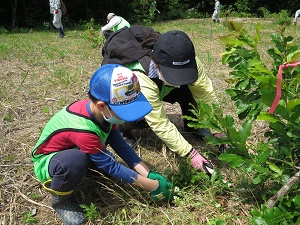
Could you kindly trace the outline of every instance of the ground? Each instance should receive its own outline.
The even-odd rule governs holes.
[[[12,36],[2,36],[1,54],[0,67],[0,146],[1,153],[0,164],[0,224],[34,224],[30,219],[36,219],[38,224],[61,224],[60,220],[50,206],[50,195],[44,191],[41,185],[34,175],[30,153],[36,142],[43,127],[52,115],[64,106],[74,101],[87,97],[88,83],[89,78],[101,63],[101,50],[90,48],[88,42],[82,38],[83,33],[79,31],[70,31],[66,30],[66,38],[57,40],[59,35],[55,32],[37,33],[33,32],[16,34]],[[180,201],[177,205],[157,205],[153,203],[148,206],[149,198],[148,193],[119,182],[115,184],[105,176],[94,178],[87,178],[83,180],[78,192],[78,198],[85,204],[95,203],[102,213],[102,220],[96,220],[95,224],[150,224],[154,216],[163,222],[154,224],[204,224],[210,221],[215,217],[232,217],[231,224],[248,224],[251,210],[259,204],[248,202],[250,193],[231,192],[212,195],[219,192],[214,186],[186,193],[184,200],[187,202]],[[234,107],[224,92],[228,85],[225,81],[230,72],[227,66],[221,63],[220,54],[224,49],[217,37],[227,31],[223,24],[212,27],[207,25],[209,20],[189,20],[191,30],[186,31],[194,41],[198,56],[204,64],[205,70],[211,79],[217,96],[225,112],[234,116]],[[183,159],[170,151],[155,135],[148,127],[142,130],[134,130],[135,135],[141,138],[141,143],[136,149],[137,153],[143,158],[145,162],[158,171],[178,171],[178,166]],[[214,148],[196,139],[191,135],[183,132],[181,114],[178,104],[164,104],[169,117],[192,145],[201,151],[208,153],[216,168],[220,165]],[[263,123],[255,123],[250,142],[254,143],[260,140],[267,126]],[[223,168],[225,177],[233,180],[238,179],[239,174],[229,168]],[[184,21],[174,21],[167,25],[169,29],[181,27]],[[254,19],[239,19],[235,21],[253,23]],[[272,21],[265,21],[266,25]]]

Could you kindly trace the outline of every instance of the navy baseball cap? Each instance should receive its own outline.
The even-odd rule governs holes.
[[[152,106],[141,92],[140,87],[139,81],[137,77],[134,72],[127,68],[121,65],[117,64],[107,64],[98,68],[90,80],[90,92],[95,98],[108,104],[109,106],[119,118],[127,122],[131,122],[142,119],[145,116],[152,110]]]
[[[169,84],[176,86],[189,84],[195,82],[198,78],[198,73],[197,66],[195,58],[195,53],[194,46],[188,35],[182,31],[177,30],[173,30],[161,35],[154,45],[152,55],[152,59],[158,64],[164,78]]]

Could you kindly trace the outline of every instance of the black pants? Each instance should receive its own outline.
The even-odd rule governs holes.
[[[182,114],[184,116],[192,116],[192,114],[190,111],[192,108],[191,104],[196,107],[197,107],[197,104],[193,97],[191,92],[187,85],[183,85],[185,86],[180,86],[180,88],[177,88],[173,89],[170,93],[163,98],[163,101],[173,104],[176,102],[178,102],[181,108]],[[190,131],[192,131],[192,128],[190,128],[186,125],[191,121],[184,119],[184,129]]]

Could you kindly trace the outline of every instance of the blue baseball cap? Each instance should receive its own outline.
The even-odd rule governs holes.
[[[125,121],[130,122],[136,121],[141,119],[149,113],[152,109],[151,105],[142,93],[140,87],[139,81],[137,77],[134,72],[127,68],[119,64],[105,64],[97,69],[90,80],[90,92],[95,98],[108,104],[109,106],[119,118]]]

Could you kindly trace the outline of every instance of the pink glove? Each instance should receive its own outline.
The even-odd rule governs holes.
[[[53,11],[55,12],[53,13],[58,14],[59,10],[57,9]]]
[[[191,163],[193,168],[196,168],[206,173],[210,176],[211,176],[214,171],[213,169],[213,165],[201,154],[195,149],[193,148],[191,151],[190,155],[189,155],[191,159]]]

